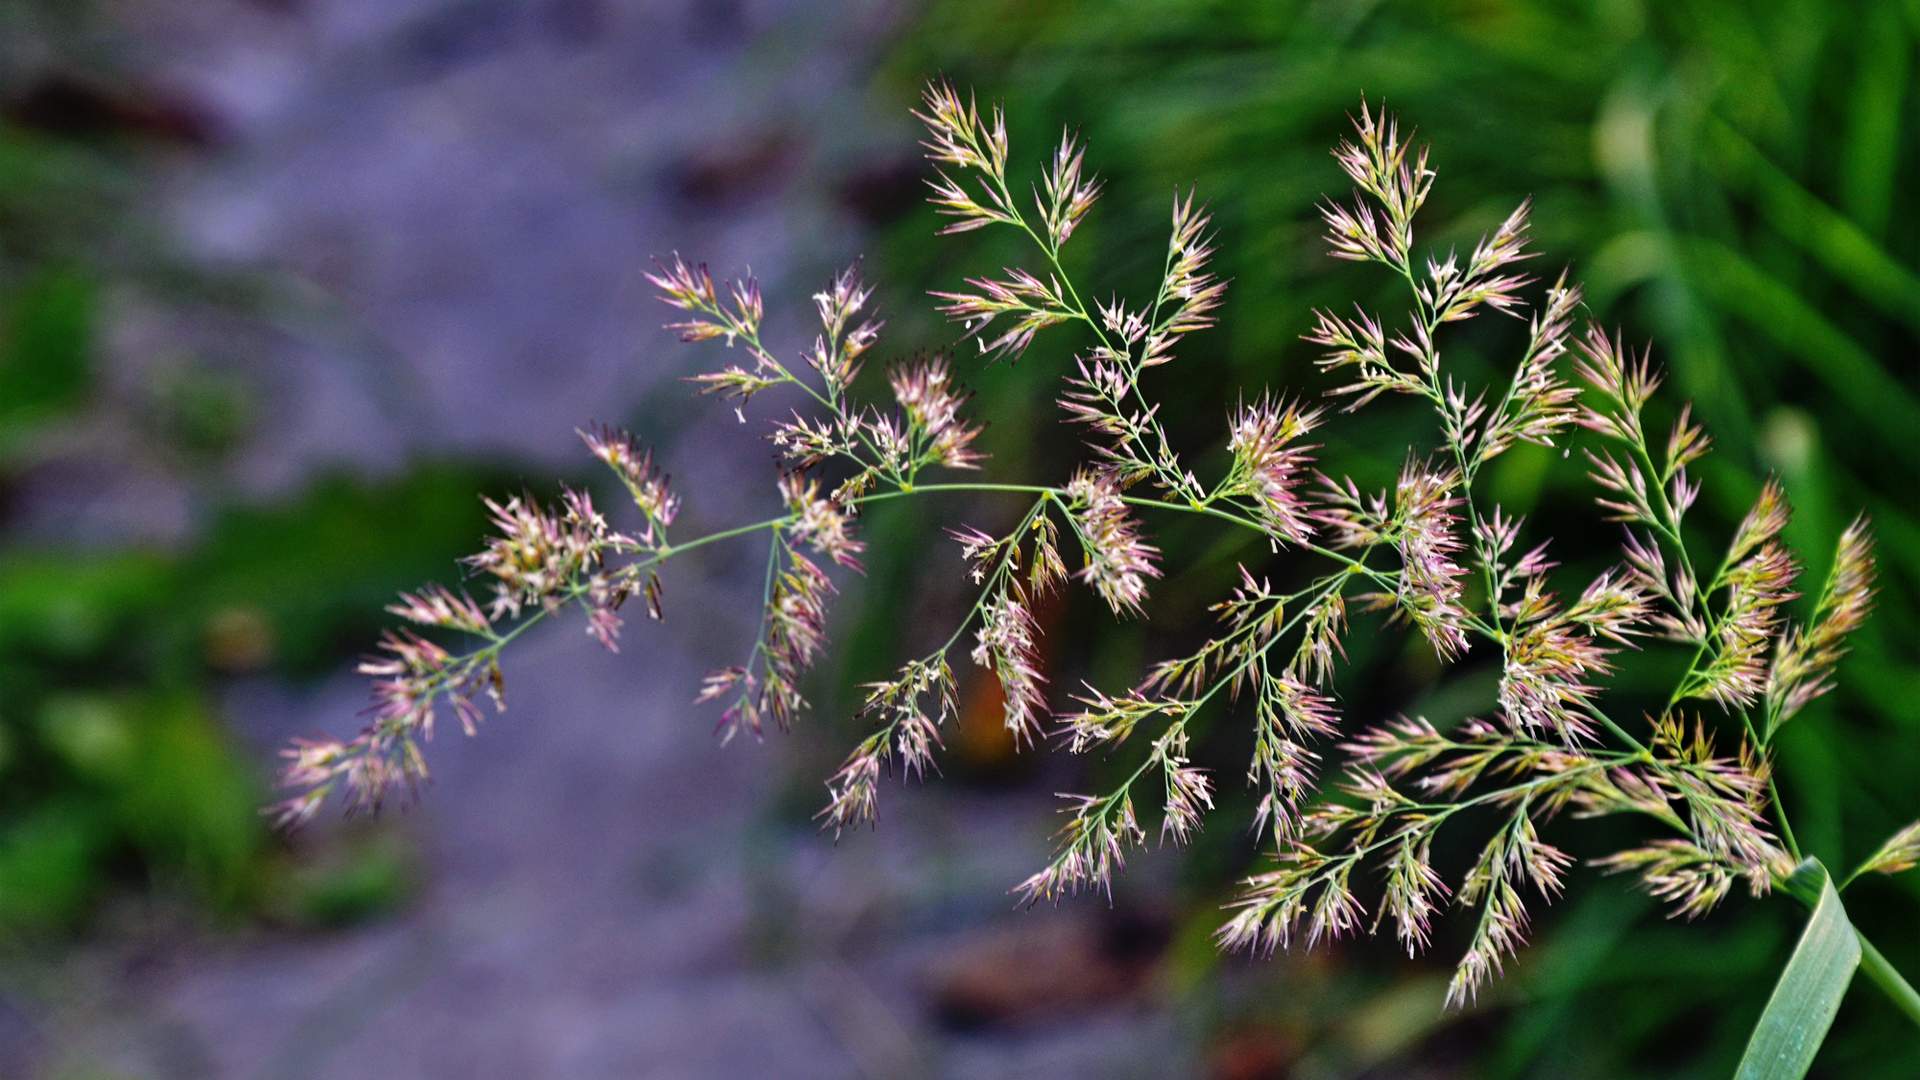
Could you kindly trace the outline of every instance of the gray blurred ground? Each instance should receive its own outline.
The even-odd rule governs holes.
[[[717,747],[687,699],[701,669],[730,659],[749,635],[759,567],[752,555],[705,558],[674,573],[671,633],[634,625],[623,656],[604,655],[571,624],[532,634],[512,663],[513,710],[472,741],[445,736],[432,747],[436,783],[420,807],[385,820],[421,853],[423,885],[405,910],[359,929],[306,936],[258,929],[178,937],[112,927],[62,964],[24,1055],[52,1075],[170,1077],[1168,1076],[1189,1073],[1191,1041],[1109,945],[1110,919],[1098,903],[1016,914],[1004,890],[1044,859],[1051,809],[1040,795],[890,788],[882,829],[831,845],[772,806],[790,780],[792,743]],[[156,359],[190,347],[243,357],[269,414],[221,484],[269,498],[341,464],[380,474],[432,455],[481,452],[542,469],[576,464],[575,425],[637,413],[678,429],[665,452],[701,523],[759,517],[768,492],[767,456],[715,403],[690,404],[678,380],[701,360],[667,341],[639,275],[650,253],[679,249],[727,268],[751,263],[774,297],[803,298],[814,274],[859,252],[860,224],[833,189],[850,155],[898,159],[910,144],[902,101],[875,101],[866,72],[897,13],[883,4],[454,0],[214,0],[193,4],[141,0],[113,16],[151,80],[199,107],[218,135],[212,150],[162,160],[151,179],[152,212],[189,263],[275,282],[268,319],[125,299],[115,312],[112,377],[136,382]],[[102,540],[179,538],[203,494],[131,445],[84,476],[87,499],[43,497],[30,517],[40,531]],[[291,732],[351,729],[363,689],[346,673],[310,688],[243,680],[223,700],[232,729],[264,759]],[[797,347],[801,327],[792,304],[772,332]],[[1151,869],[1128,890],[1154,892]]]

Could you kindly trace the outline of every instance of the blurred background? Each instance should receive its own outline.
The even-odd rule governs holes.
[[[1209,461],[1240,391],[1326,389],[1300,336],[1313,305],[1394,307],[1391,281],[1324,256],[1312,203],[1341,185],[1326,152],[1362,95],[1386,101],[1436,145],[1427,238],[1465,246],[1531,193],[1544,272],[1571,261],[1596,317],[1655,350],[1714,436],[1697,542],[1720,539],[1772,470],[1798,507],[1790,534],[1816,580],[1854,509],[1871,512],[1883,545],[1883,599],[1833,694],[1785,731],[1780,778],[1803,843],[1845,867],[1918,812],[1920,448],[1920,3],[1481,0],[1424,4],[743,0],[0,0],[0,1077],[1717,1076],[1729,1072],[1800,926],[1795,905],[1735,898],[1697,925],[1674,924],[1624,883],[1581,870],[1503,982],[1466,1012],[1441,1012],[1442,985],[1471,928],[1454,919],[1421,960],[1368,940],[1266,962],[1218,958],[1208,940],[1235,877],[1249,868],[1244,730],[1218,719],[1197,755],[1220,776],[1224,806],[1192,850],[1143,852],[1104,901],[1016,912],[1005,890],[1045,860],[1056,790],[1085,790],[1129,762],[1014,756],[995,733],[993,691],[970,676],[942,781],[885,790],[881,828],[833,842],[811,826],[822,779],[856,736],[854,688],[947,632],[966,604],[938,526],[1013,513],[995,502],[894,507],[863,522],[874,558],[836,613],[837,648],[812,689],[819,715],[791,736],[719,749],[690,699],[701,671],[739,656],[753,635],[759,556],[718,548],[670,568],[668,627],[637,626],[616,658],[569,625],[542,628],[509,657],[514,707],[477,737],[434,744],[435,786],[410,810],[274,837],[257,814],[285,737],[354,731],[365,691],[350,671],[394,589],[453,576],[484,528],[478,495],[597,481],[571,431],[591,419],[629,423],[658,445],[689,503],[687,532],[763,517],[775,503],[762,409],[743,426],[678,382],[713,358],[673,344],[640,273],[672,250],[766,283],[770,341],[791,355],[809,339],[807,293],[859,254],[879,288],[888,356],[952,343],[924,294],[1026,255],[992,234],[936,240],[908,106],[936,72],[1007,102],[1016,162],[1036,170],[1064,122],[1082,130],[1108,191],[1067,252],[1095,294],[1152,287],[1173,189],[1193,183],[1214,207],[1230,289],[1225,318],[1156,383],[1174,439]],[[1155,522],[1171,563],[1148,631],[1076,597],[1046,617],[1054,684],[1118,686],[1205,631],[1208,606],[1262,549],[1180,522]],[[1080,452],[1050,402],[1074,344],[1055,331],[1017,367],[964,365],[1000,477],[1059,479]],[[1362,621],[1340,687],[1353,723],[1417,711],[1442,724],[1488,709],[1496,675],[1477,657],[1439,683],[1425,647]],[[1515,451],[1488,478],[1578,577],[1618,557],[1576,461]],[[1920,1076],[1920,1038],[1864,983],[1851,992],[1816,1071],[1832,1076]],[[1325,456],[1365,484],[1384,483],[1428,418],[1391,400],[1328,428]],[[1910,977],[1920,972],[1920,876],[1850,889],[1851,916]],[[1448,361],[1479,382],[1510,365],[1521,330],[1489,317],[1459,331]],[[1656,648],[1629,661],[1609,699],[1617,716],[1657,706],[1681,659]],[[1564,822],[1557,839],[1583,856],[1621,839],[1609,823]]]

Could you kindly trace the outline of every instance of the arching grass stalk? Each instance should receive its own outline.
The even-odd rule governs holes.
[[[1404,317],[1318,311],[1309,336],[1348,411],[1399,393],[1433,410],[1432,444],[1413,439],[1392,489],[1372,492],[1315,461],[1327,410],[1269,390],[1223,403],[1228,466],[1212,477],[1191,469],[1157,417],[1155,370],[1179,361],[1224,299],[1207,213],[1190,192],[1174,200],[1163,274],[1150,302],[1087,304],[1059,256],[1101,191],[1075,138],[1064,135],[1026,204],[1014,192],[1004,117],[935,82],[920,108],[943,233],[1009,228],[1033,244],[1041,271],[1010,267],[935,295],[983,358],[1017,359],[1065,326],[1082,332],[1058,404],[1090,436],[1091,458],[1035,483],[935,478],[984,466],[951,362],[940,357],[892,366],[882,398],[859,376],[882,328],[870,315],[872,290],[850,269],[813,297],[821,331],[793,364],[762,342],[762,291],[750,277],[719,286],[705,267],[673,258],[651,275],[683,341],[724,343],[735,360],[695,381],[744,413],[761,394],[797,389],[798,408],[768,430],[781,459],[778,516],[686,540],[669,538],[681,503],[648,453],[625,431],[581,433],[635,502],[637,525],[616,529],[583,492],[491,503],[497,533],[467,565],[492,587],[486,603],[440,585],[402,596],[389,610],[406,623],[362,669],[375,680],[373,718],[356,739],[300,742],[287,752],[293,796],[273,810],[287,824],[308,819],[333,793],[364,809],[426,777],[423,744],[444,713],[474,732],[485,700],[503,704],[502,654],[532,624],[578,608],[591,635],[616,651],[630,598],[660,617],[664,564],[713,543],[759,535],[769,545],[761,620],[745,662],[708,674],[698,700],[719,705],[721,737],[787,727],[807,708],[802,681],[824,649],[835,574],[862,571],[857,519],[868,506],[909,498],[997,494],[1027,505],[1010,531],[949,530],[976,597],[944,640],[869,688],[862,714],[873,726],[830,779],[822,823],[836,832],[874,820],[886,773],[925,775],[956,712],[955,649],[1000,682],[1005,726],[1025,746],[1053,734],[1069,753],[1131,755],[1119,786],[1069,798],[1056,856],[1015,889],[1029,901],[1105,889],[1157,816],[1162,837],[1184,843],[1213,813],[1216,782],[1188,753],[1205,717],[1250,719],[1256,831],[1272,844],[1271,866],[1247,879],[1218,940],[1261,953],[1389,924],[1410,953],[1428,947],[1432,920],[1450,905],[1473,909],[1470,945],[1456,966],[1447,1000],[1467,1004],[1525,942],[1530,905],[1559,895],[1573,859],[1544,836],[1559,814],[1635,816],[1652,835],[1597,864],[1634,875],[1684,916],[1705,914],[1740,884],[1756,897],[1780,889],[1809,902],[1816,920],[1789,970],[1827,970],[1843,911],[1822,870],[1814,893],[1771,776],[1773,735],[1826,690],[1873,597],[1873,542],[1863,520],[1839,536],[1833,571],[1804,623],[1787,618],[1798,564],[1780,540],[1789,513],[1785,490],[1769,480],[1706,581],[1696,575],[1683,524],[1700,491],[1688,470],[1710,444],[1685,407],[1662,441],[1644,419],[1661,377],[1599,326],[1575,327],[1582,291],[1562,272],[1543,288],[1528,274],[1529,206],[1524,202],[1466,256],[1419,252],[1415,224],[1434,180],[1426,148],[1403,141],[1397,121],[1365,107],[1334,155],[1355,191],[1321,209],[1334,257],[1383,267],[1409,289]],[[1036,600],[1075,581],[1120,618],[1145,618],[1165,560],[1146,523],[1167,514],[1258,536],[1271,554],[1214,605],[1220,629],[1192,652],[1162,660],[1125,689],[1084,688],[1061,712],[1041,663]],[[1444,663],[1479,647],[1497,654],[1501,679],[1482,716],[1444,731],[1419,716],[1350,724],[1332,690],[1352,612],[1379,611],[1414,628]],[[1474,486],[1488,463],[1522,441],[1557,447],[1582,428],[1601,513],[1627,529],[1622,563],[1586,582],[1558,583],[1546,542]],[[1601,686],[1620,647],[1666,640],[1692,657],[1662,709],[1631,725],[1605,710]],[[1466,386],[1441,358],[1448,327],[1489,310],[1526,319],[1525,344],[1504,386]],[[1920,864],[1917,822],[1836,885]],[[1897,1005],[1920,1021],[1920,997],[1864,939],[1856,960]],[[1434,864],[1434,839],[1492,817],[1472,863],[1451,873]],[[1833,1002],[1783,994],[1799,1015],[1831,1018]],[[1766,1052],[1784,1014],[1770,1011],[1755,1041]],[[1363,886],[1362,866],[1385,876],[1376,901]],[[1326,755],[1337,754],[1335,782],[1319,782]]]

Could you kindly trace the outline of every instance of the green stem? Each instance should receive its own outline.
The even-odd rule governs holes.
[[[1782,837],[1796,862],[1800,861],[1803,857],[1791,826],[1771,770],[1768,769],[1767,784],[1769,795],[1774,807],[1776,817],[1781,827]],[[1756,747],[1763,748],[1765,744],[1759,740],[1747,711],[1741,708],[1740,716],[1750,740]]]
[[[1880,988],[1894,1005],[1916,1025],[1920,1025],[1920,994],[1892,965],[1869,940],[1856,929],[1856,934],[1861,950],[1860,968],[1874,984]]]
[[[1920,994],[1858,928],[1854,926],[1854,934],[1861,950],[1860,968],[1867,976],[1905,1016],[1920,1027]],[[1819,904],[1820,893],[1807,875],[1797,872],[1782,879],[1776,877],[1776,882],[1782,890],[1797,900],[1811,912]]]
[[[1601,723],[1609,732],[1626,744],[1640,756],[1650,756],[1650,751],[1643,742],[1629,732],[1604,712],[1596,707],[1589,707],[1586,714]]]
[[[780,526],[792,520],[791,514],[711,533],[677,545],[662,545],[653,557],[633,565],[628,569],[641,569],[662,562],[671,557],[710,544]]]
[[[1063,494],[1060,488],[1041,485],[960,482],[921,485],[908,489],[877,493],[852,500],[857,504],[885,501],[922,493],[945,492],[1003,492],[1033,494],[1050,494],[1059,499]],[[1122,501],[1130,505],[1159,510],[1213,517],[1262,534],[1267,532],[1260,524],[1247,517],[1211,506],[1175,502],[1136,496],[1122,496]],[[1297,547],[1358,570],[1382,584],[1391,584],[1391,578],[1388,574],[1365,566],[1360,560],[1324,546],[1308,543]]]
[[[981,590],[969,612],[938,651],[942,656],[952,649],[968,627],[978,617],[997,588],[1008,576],[1016,562],[1019,545],[1017,538],[1001,556],[993,572]],[[1048,502],[1053,496],[1049,493],[1037,498],[1011,536],[1021,538],[1033,524],[1037,516],[1043,512]]]

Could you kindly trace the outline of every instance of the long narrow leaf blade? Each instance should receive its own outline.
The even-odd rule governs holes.
[[[1819,889],[1819,900],[1751,1038],[1736,1074],[1739,1080],[1797,1080],[1807,1074],[1859,963],[1862,950],[1839,897],[1825,869],[1811,859],[1794,876],[1804,879],[1817,873],[1817,882],[1804,882]]]

